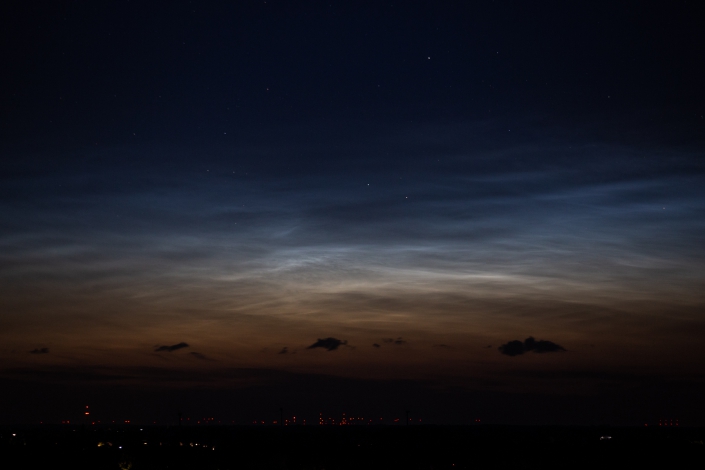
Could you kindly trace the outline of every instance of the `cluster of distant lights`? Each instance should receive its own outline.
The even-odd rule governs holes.
[[[659,427],[678,427],[679,425],[679,420],[677,419],[659,419],[658,424]],[[644,427],[648,427],[650,423],[644,423]]]
[[[86,405],[83,412],[84,418],[89,421],[91,425],[104,424],[99,420],[90,420],[90,410],[88,405]],[[196,420],[196,424],[215,424],[215,418],[211,417],[206,417],[199,420]],[[129,420],[113,420],[108,423],[110,424],[132,424],[132,421],[128,419]],[[70,420],[61,420],[61,424],[70,424],[73,422]],[[156,425],[158,421],[153,421],[152,424]],[[187,417],[186,420],[190,423],[190,418]],[[40,420],[40,424],[44,424],[44,422]],[[73,424],[78,424],[75,420]],[[221,424],[221,420],[216,423]],[[81,424],[86,424],[85,422]]]
[[[335,426],[384,424],[384,418],[380,416],[379,420],[373,419],[367,419],[363,417],[347,417],[346,413],[342,413],[342,417],[338,420],[332,417],[324,418],[323,413],[319,413],[318,425],[331,425]],[[297,424],[297,417],[293,416],[289,419],[271,421],[271,425],[281,425],[285,426],[294,425],[307,425],[306,419],[301,419]],[[659,419],[658,424],[659,427],[679,427],[679,419]],[[216,420],[212,417],[195,420],[197,425],[206,424],[216,424]],[[405,422],[402,418],[394,418],[392,423],[404,423],[411,424],[417,421],[408,418]],[[251,424],[256,425],[266,425],[270,423],[265,420],[253,420]],[[86,405],[83,413],[87,420],[90,416],[90,410],[88,405]],[[120,423],[113,420],[110,424],[131,424],[131,420],[124,420]],[[473,420],[473,424],[481,424],[481,419],[477,418]],[[60,424],[71,424],[71,420],[62,420]],[[101,424],[101,421],[91,421],[91,425]],[[185,418],[188,424],[192,424],[189,417]],[[422,419],[419,418],[417,422],[422,424]],[[649,426],[649,423],[644,423],[645,428]],[[217,424],[223,424],[218,419]],[[230,423],[235,425],[235,420]],[[158,424],[154,420],[152,424]]]
[[[179,442],[179,446],[183,447],[199,448],[216,451],[215,446],[208,444],[189,442],[190,443]],[[97,447],[113,447],[114,444],[111,442],[105,441],[100,441],[97,443]],[[143,446],[147,446],[150,444],[146,441],[143,441],[142,444]],[[123,446],[117,444],[118,449],[123,449]],[[159,442],[158,446],[163,446],[163,442]]]
[[[322,413],[319,412],[318,425],[329,425],[338,426],[383,424],[386,422],[382,416],[377,419],[351,416],[349,418],[344,412],[339,420],[332,417],[324,418]],[[285,426],[294,425],[307,425],[306,419],[298,419],[295,415],[288,419],[284,419],[283,423],[278,420],[269,421],[265,420],[253,420],[250,424],[257,425],[281,425]],[[659,419],[657,427],[679,427],[679,419]],[[195,420],[195,424],[216,424],[215,418],[212,417]],[[402,418],[395,418],[391,421],[398,424],[407,422]],[[85,406],[84,417],[90,417],[89,407]],[[422,419],[414,420],[409,418],[408,423],[422,423]],[[131,424],[131,420],[125,420],[117,424]],[[71,424],[71,420],[62,420],[61,424]],[[481,419],[474,419],[473,424],[481,424]],[[101,421],[91,421],[91,424],[101,424]],[[192,424],[191,418],[184,418],[188,423]],[[645,428],[651,425],[648,423],[644,423]],[[111,422],[116,425],[116,420]],[[155,420],[152,424],[157,424]],[[220,420],[217,424],[222,424]],[[233,420],[231,424],[236,424]]]
[[[319,413],[318,425],[346,426],[353,425],[368,425],[384,423],[384,418],[380,416],[379,420],[369,418],[350,416],[349,418],[344,412],[339,420],[332,417],[324,418],[323,413]],[[252,425],[281,425],[285,426],[294,425],[307,425],[306,419],[301,419],[297,422],[297,416],[293,416],[289,419],[271,421],[271,423],[265,420],[253,420]],[[391,421],[395,423],[404,423],[405,421],[401,418],[395,418]],[[421,424],[422,420],[421,418],[416,421],[409,419],[409,424],[417,422]]]
[[[379,420],[353,416],[349,417],[344,411],[341,418],[336,420],[334,417],[323,418],[323,413],[319,413],[318,425],[329,425],[338,426],[382,424],[386,423],[383,417],[379,417]],[[307,425],[306,419],[299,419],[297,423],[297,416],[293,416],[289,419],[268,421],[259,419],[251,422],[254,425],[281,425],[285,426],[294,425]],[[196,425],[211,424],[223,424],[220,420],[216,421],[215,417],[205,417],[205,418],[194,420]],[[91,425],[104,424],[99,420],[90,420],[91,411],[87,404],[83,411],[84,418],[89,421]],[[411,419],[405,420],[402,418],[395,418],[391,421],[396,424],[401,423],[422,423],[422,419],[415,420]],[[132,424],[130,420],[117,421],[113,420],[106,424]],[[180,425],[184,421],[188,424],[192,425],[194,423],[189,416],[179,420]],[[72,420],[62,420],[60,424],[71,424]],[[480,419],[475,419],[474,423],[480,423]],[[230,422],[235,425],[235,420]],[[158,424],[154,420],[152,424]]]

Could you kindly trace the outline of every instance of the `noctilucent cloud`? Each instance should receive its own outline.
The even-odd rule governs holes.
[[[516,5],[457,8],[409,6],[370,8],[316,4],[296,7],[268,3],[221,9],[177,4],[169,14],[148,10],[137,20],[131,6],[73,7],[61,12],[42,7],[35,21],[52,33],[13,31],[25,40],[23,54],[14,54],[4,100],[0,203],[0,378],[15,387],[42,385],[86,392],[98,404],[115,384],[130,390],[260,390],[277,407],[291,396],[292,405],[313,410],[323,402],[331,409],[360,399],[351,391],[317,398],[321,379],[338,391],[372,387],[383,402],[398,396],[442,422],[458,422],[451,412],[427,404],[444,395],[465,404],[467,397],[493,396],[468,412],[507,421],[590,422],[591,412],[568,414],[551,409],[552,398],[617,402],[635,392],[634,406],[613,420],[630,423],[675,414],[705,418],[691,397],[703,388],[705,320],[705,161],[703,157],[703,93],[690,84],[699,66],[686,60],[703,46],[658,32],[653,50],[641,41],[655,32],[620,9],[554,6],[553,14],[573,24],[546,37],[551,16]],[[543,403],[544,416],[502,414],[502,400],[519,404]],[[669,12],[686,36],[694,27],[683,8]],[[20,24],[31,25],[29,11],[18,10]],[[645,17],[658,24],[659,13],[647,7]],[[370,399],[358,408],[378,406]]]

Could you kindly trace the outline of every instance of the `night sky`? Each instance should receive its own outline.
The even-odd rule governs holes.
[[[277,419],[280,411],[318,417],[318,412],[400,417],[405,413],[435,423],[473,423],[645,424],[671,418],[690,425],[705,425],[705,32],[705,7],[698,1],[282,2],[141,2],[124,0],[92,2],[12,2],[0,10],[2,67],[0,101],[0,423],[75,420],[89,404],[98,419],[173,422],[177,412],[239,422]]]

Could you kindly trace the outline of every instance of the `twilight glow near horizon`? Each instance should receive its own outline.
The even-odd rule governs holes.
[[[457,43],[458,24],[443,33],[422,29],[420,50],[406,49],[395,68],[383,65],[393,46],[385,46],[368,57],[330,58],[321,35],[314,64],[292,65],[272,42],[254,46],[242,37],[264,35],[254,30],[234,35],[232,63],[215,65],[219,48],[198,56],[212,34],[202,26],[189,26],[193,46],[161,45],[202,65],[203,72],[181,70],[169,55],[155,59],[160,71],[147,73],[146,51],[134,67],[151,77],[121,82],[127,75],[91,72],[98,82],[68,72],[80,64],[95,64],[86,56],[61,67],[58,80],[41,88],[42,96],[77,104],[48,104],[44,123],[32,117],[14,124],[3,148],[0,247],[0,374],[5,382],[118,384],[146,388],[204,386],[237,389],[298,380],[245,375],[242,371],[339,378],[354,381],[410,381],[424,387],[490,393],[572,396],[651,387],[658,396],[681,397],[703,387],[705,320],[705,188],[701,122],[694,120],[676,138],[636,106],[625,72],[612,69],[613,84],[583,78],[579,64],[555,86],[567,91],[585,85],[579,93],[545,91],[543,71],[551,59],[498,42],[491,51],[465,31],[467,50]],[[360,41],[371,44],[407,27],[384,15],[375,22],[392,21],[391,30]],[[317,17],[304,22],[332,24],[364,24],[365,18],[323,20]],[[111,39],[104,39],[120,65],[132,62]],[[306,44],[303,24],[280,34]],[[329,46],[342,52],[355,43],[341,35]],[[245,17],[267,18],[268,12],[244,6]],[[512,354],[509,342],[533,337],[541,344],[527,342]],[[595,43],[600,51],[619,34],[616,29]],[[54,56],[64,47],[39,44]],[[481,13],[494,19],[502,16],[488,7]],[[565,111],[564,99],[584,110]],[[39,111],[42,100],[33,98],[28,107]],[[509,68],[525,78],[507,78]],[[348,59],[361,69],[350,73]],[[20,109],[17,100],[5,109]]]
[[[478,125],[469,124],[444,137],[446,149],[433,145],[438,129],[392,134],[363,150],[346,141],[311,142],[295,152],[328,154],[345,147],[332,168],[324,162],[287,162],[272,170],[255,163],[263,154],[287,161],[287,145],[220,149],[221,158],[187,163],[174,158],[172,163],[150,162],[151,153],[168,154],[176,149],[137,149],[143,156],[133,169],[116,165],[125,149],[114,149],[111,156],[91,155],[86,160],[103,159],[98,172],[80,160],[65,175],[52,170],[15,178],[5,189],[15,196],[2,207],[10,228],[3,237],[3,284],[13,287],[3,297],[8,325],[3,343],[23,356],[27,348],[50,347],[60,361],[76,358],[99,362],[117,351],[143,363],[155,362],[150,348],[154,343],[185,341],[207,356],[232,365],[270,364],[266,351],[303,350],[318,337],[334,336],[357,347],[335,362],[355,363],[371,360],[369,348],[387,337],[404,337],[409,349],[402,357],[375,357],[374,361],[411,362],[438,359],[453,352],[433,353],[434,343],[462,349],[461,367],[474,361],[501,361],[502,357],[488,357],[482,347],[533,334],[559,339],[577,352],[597,342],[597,357],[614,347],[640,349],[656,339],[665,342],[661,355],[687,341],[703,300],[702,246],[697,246],[703,223],[702,186],[687,170],[687,155],[672,154],[667,168],[660,167],[656,157],[629,149],[576,142],[540,147],[519,142],[489,151],[475,149]],[[300,352],[295,361],[281,361],[284,368],[311,369],[322,354]],[[399,164],[379,168],[374,154],[398,154]],[[644,336],[644,318],[654,318],[651,332]],[[629,362],[628,358],[603,357],[607,364]],[[701,331],[691,331],[694,348]],[[671,334],[680,338],[670,347]],[[36,197],[31,188],[43,188]]]

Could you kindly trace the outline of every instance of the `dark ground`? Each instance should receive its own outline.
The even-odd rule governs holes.
[[[46,469],[50,468],[83,469],[336,469],[401,468],[409,469],[526,468],[608,468],[664,465],[702,469],[705,463],[704,428],[523,427],[482,426],[472,427],[433,426],[263,427],[134,427],[110,428],[45,426],[32,428],[4,428],[0,433],[1,468]]]

